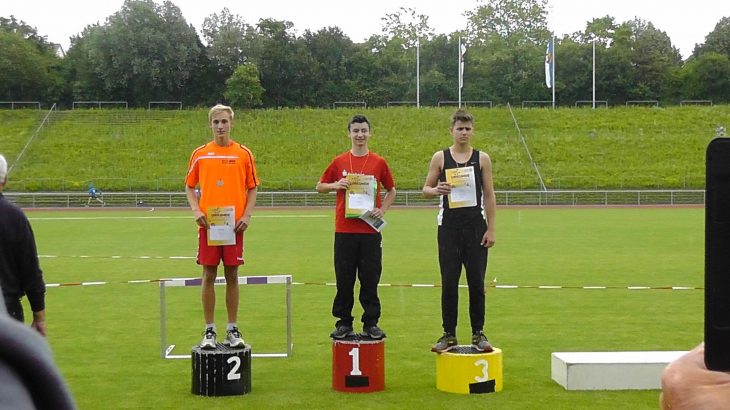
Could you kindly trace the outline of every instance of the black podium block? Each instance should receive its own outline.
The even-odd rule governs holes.
[[[194,346],[191,353],[192,369],[192,393],[204,396],[217,396],[242,395],[251,392],[251,347],[247,345],[242,348],[232,348],[219,342],[215,349],[203,349],[198,346]]]

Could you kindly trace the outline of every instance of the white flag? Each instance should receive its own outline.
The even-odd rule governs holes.
[[[461,39],[459,39],[459,89],[463,88],[463,83],[464,61],[464,55],[466,52],[466,45],[461,43]]]

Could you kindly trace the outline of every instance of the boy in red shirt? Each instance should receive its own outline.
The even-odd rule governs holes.
[[[333,303],[332,314],[337,317],[336,328],[330,336],[336,339],[343,339],[354,335],[352,310],[354,303],[354,287],[356,278],[360,279],[360,292],[359,299],[364,311],[361,320],[363,324],[363,335],[376,339],[383,339],[386,335],[377,325],[381,312],[381,308],[377,290],[382,270],[382,234],[360,218],[347,218],[346,213],[346,195],[352,195],[348,174],[355,174],[364,180],[374,178],[375,189],[373,207],[370,214],[379,221],[394,202],[396,191],[393,178],[385,159],[369,151],[370,123],[364,115],[356,115],[348,122],[348,135],[351,140],[351,149],[335,158],[328,166],[316,186],[316,190],[321,193],[336,192],[336,205],[334,259],[337,292]],[[382,186],[387,191],[385,196],[381,201],[380,192]]]

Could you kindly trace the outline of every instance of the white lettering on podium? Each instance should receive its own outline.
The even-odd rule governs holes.
[[[352,358],[352,370],[349,375],[354,375],[358,376],[363,374],[362,373],[359,366],[359,348],[355,347],[348,353]]]
[[[238,380],[241,378],[241,374],[238,371],[240,367],[241,363],[240,357],[236,356],[232,356],[227,359],[227,363],[234,363],[233,367],[231,369],[227,375],[227,380]]]
[[[481,366],[482,368],[482,374],[481,378],[480,376],[475,377],[476,382],[484,382],[489,380],[488,369],[488,363],[485,359],[481,359],[477,361],[475,361],[474,365],[478,367]]]

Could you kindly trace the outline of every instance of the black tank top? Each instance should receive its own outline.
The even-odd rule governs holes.
[[[483,201],[482,189],[483,185],[479,157],[479,152],[476,148],[472,150],[472,154],[465,164],[457,163],[450,153],[450,149],[443,149],[444,165],[439,177],[439,181],[446,182],[445,169],[460,168],[468,166],[475,168],[474,169],[477,206],[449,209],[448,198],[445,194],[440,197],[440,211],[438,217],[438,225],[449,226],[454,227],[468,225],[480,220],[484,220]]]

